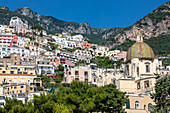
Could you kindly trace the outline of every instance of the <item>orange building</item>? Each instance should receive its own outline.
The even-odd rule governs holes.
[[[86,41],[80,41],[81,45],[81,47],[85,47],[90,48],[91,47],[90,43],[89,43]]]

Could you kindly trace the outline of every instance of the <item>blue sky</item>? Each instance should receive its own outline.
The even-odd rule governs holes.
[[[73,21],[79,23],[86,22],[90,24],[92,28],[107,28],[122,27],[126,27],[131,25],[135,23],[135,22],[143,17],[164,3],[168,1],[169,0],[0,0],[0,6],[5,6],[9,7],[9,9],[13,11],[18,8],[24,7],[28,7],[32,9],[34,11],[42,15],[47,16],[52,16],[58,19],[70,22]]]

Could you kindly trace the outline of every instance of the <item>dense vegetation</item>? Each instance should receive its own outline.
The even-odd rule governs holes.
[[[161,35],[163,36],[153,37],[149,39],[143,41],[146,42],[153,50],[155,54],[156,55],[161,56],[165,56],[169,54],[170,54],[170,35]],[[128,39],[127,38],[126,42],[120,45],[116,46],[110,50],[112,50],[117,49],[125,51],[127,51],[129,47],[131,47],[135,42],[136,41],[132,41]]]
[[[170,108],[170,100],[169,96],[170,90],[170,76],[163,77],[159,77],[161,76],[157,74],[157,81],[155,85],[155,93],[151,94],[151,95],[154,100],[154,101],[156,104],[154,107],[154,113],[168,113]]]
[[[14,100],[8,99],[6,99],[6,104],[4,108],[5,109],[1,108],[0,109],[2,113],[8,113],[6,112],[13,113],[73,113],[71,112],[77,113],[98,112],[117,112],[121,113],[125,110],[121,107],[124,106],[128,101],[128,97],[122,92],[117,89],[116,90],[116,85],[112,84],[101,87],[98,87],[94,85],[83,82],[73,81],[69,86],[61,87],[58,89],[57,93],[53,93],[46,95],[42,94],[41,96],[35,96],[33,100],[34,106],[30,103],[26,104],[23,104],[15,99]]]
[[[167,66],[170,65],[170,58],[165,58],[160,60],[162,60],[163,65]]]
[[[107,40],[103,39],[102,40],[101,34],[85,34],[83,35],[89,38],[91,43],[93,43],[101,45],[105,45]]]
[[[114,63],[118,64],[116,66],[117,68],[120,67],[123,62],[121,61],[123,60],[114,61],[109,59],[109,57],[96,57],[94,58],[93,58],[89,61],[92,63],[93,63],[97,64],[97,67],[100,68],[114,68]]]

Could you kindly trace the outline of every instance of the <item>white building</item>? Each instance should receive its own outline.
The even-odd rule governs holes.
[[[50,65],[50,61],[45,58],[37,58],[36,60],[36,64],[37,74],[39,75],[43,74],[47,75],[50,74],[48,75],[53,74],[54,74],[54,67],[51,63]]]
[[[63,44],[64,44],[64,43],[66,40],[67,39],[62,37],[56,36],[52,36],[52,40],[53,39],[57,42],[55,43]]]
[[[0,47],[0,58],[3,58],[5,56],[9,56],[13,53],[20,54],[20,56],[30,56],[30,51],[28,49],[15,47]]]
[[[5,25],[0,25],[0,33],[5,33]]]
[[[71,40],[78,41],[83,41],[83,36],[81,35],[75,35],[74,37],[73,35]]]
[[[64,43],[64,47],[67,48],[73,48],[77,47],[76,44],[76,42],[72,41],[65,41]]]
[[[17,27],[22,25],[26,25],[24,26],[28,27],[28,25],[24,23],[23,22],[19,17],[15,16],[16,17],[11,17],[10,24],[10,26]]]

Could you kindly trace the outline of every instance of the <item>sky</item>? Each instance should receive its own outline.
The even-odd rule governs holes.
[[[14,11],[18,8],[24,7],[28,7],[32,9],[33,11],[45,16],[52,16],[58,19],[69,22],[75,22],[79,23],[86,22],[90,24],[92,28],[106,28],[123,27],[127,27],[134,24],[137,21],[142,18],[146,15],[151,12],[158,7],[168,1],[169,0],[0,0],[0,6],[7,6],[10,10]]]

